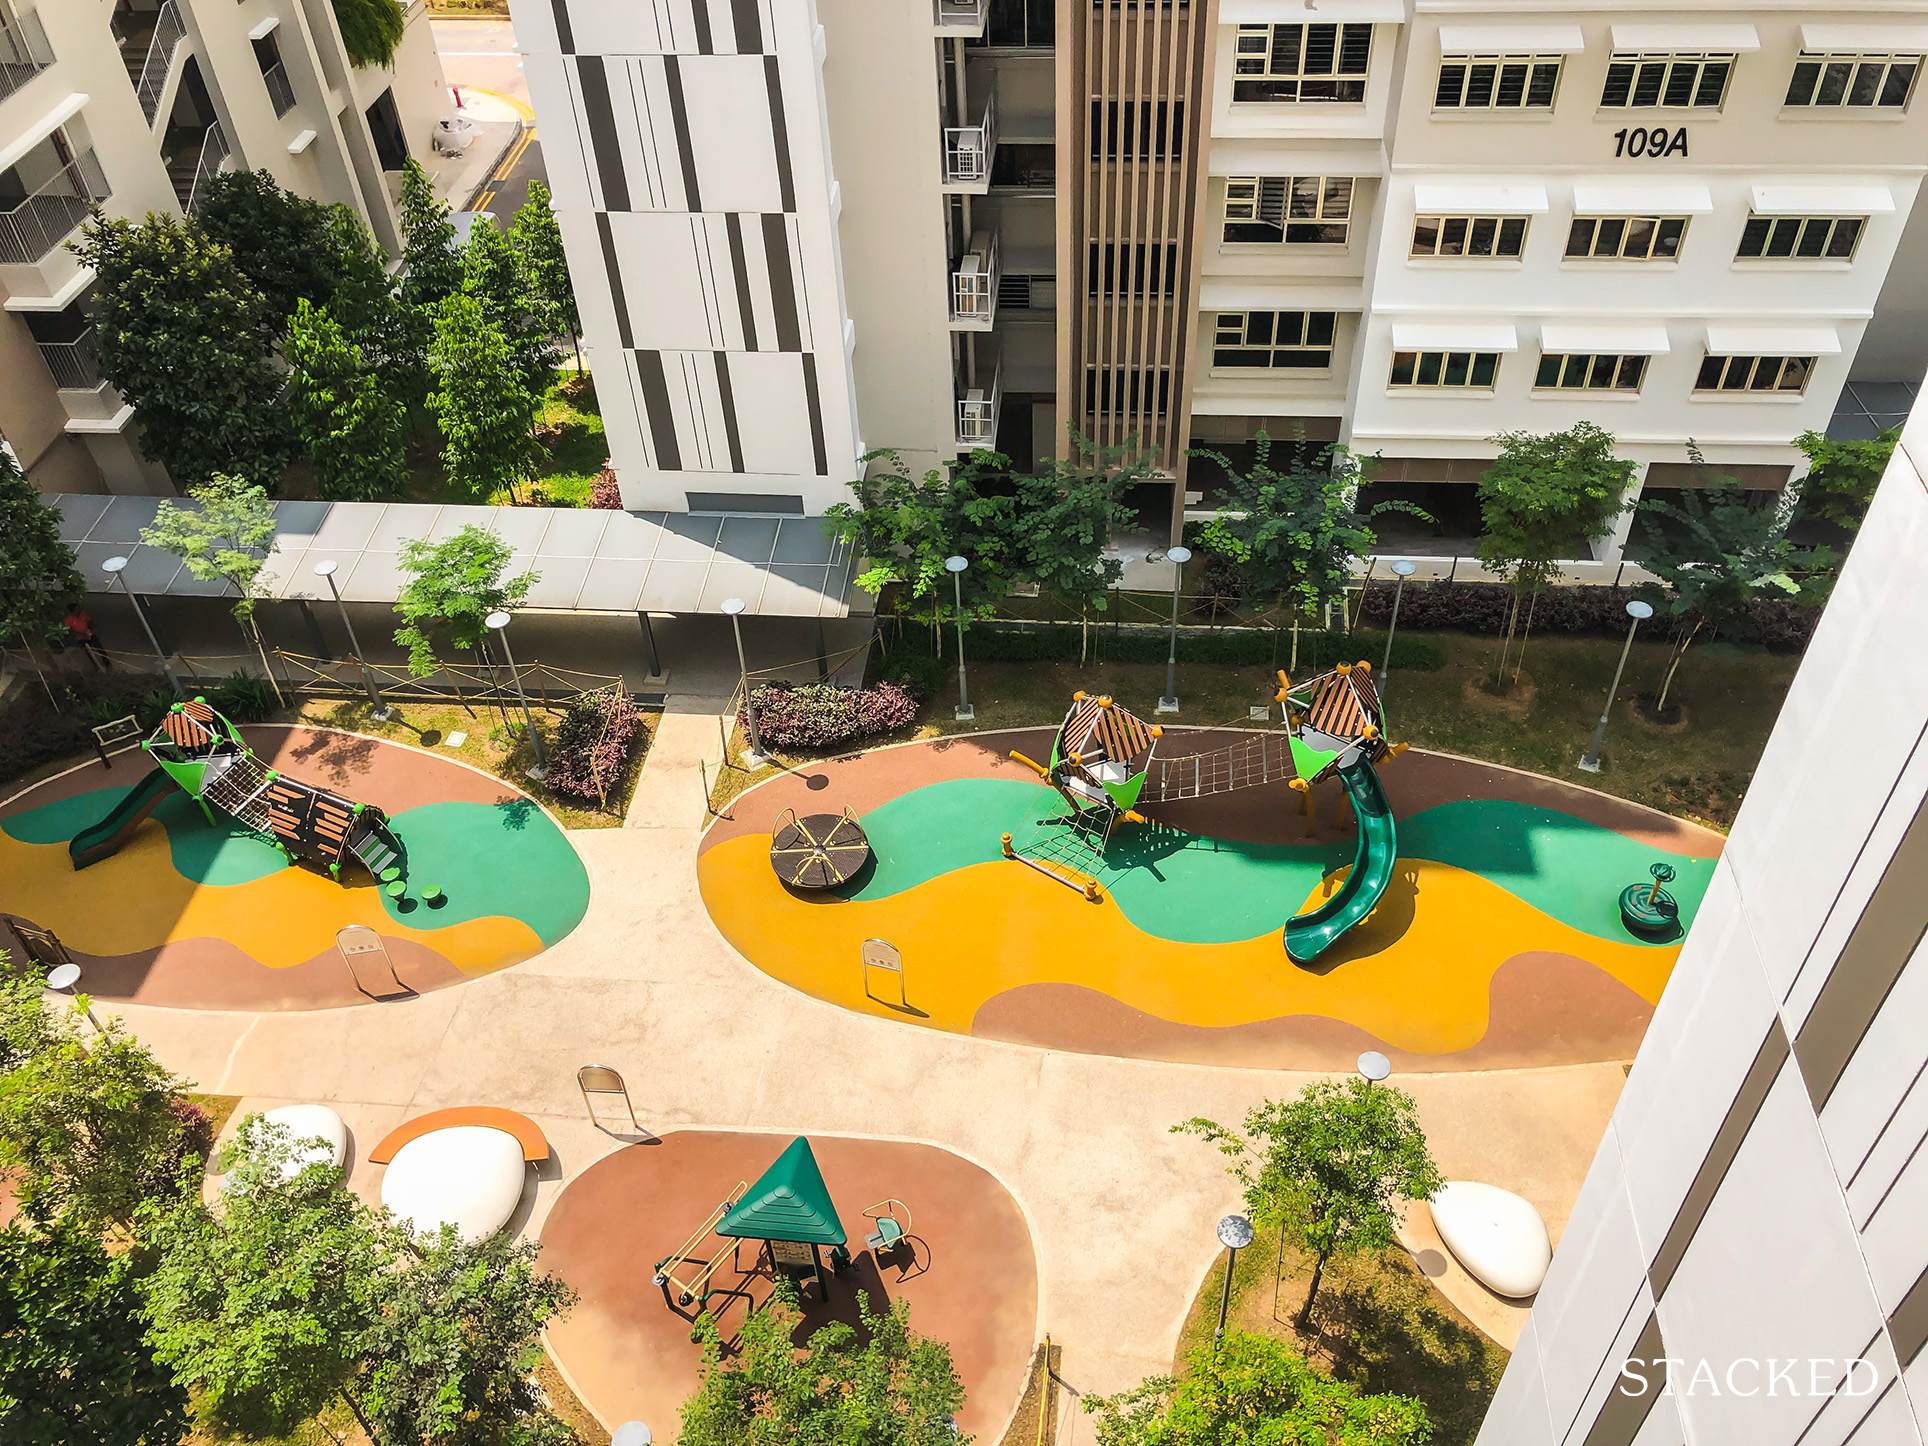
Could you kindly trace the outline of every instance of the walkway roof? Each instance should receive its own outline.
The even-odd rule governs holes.
[[[515,549],[510,571],[539,573],[526,605],[529,609],[605,613],[715,613],[726,598],[741,597],[748,615],[836,618],[848,616],[853,557],[848,546],[825,535],[820,518],[396,503],[284,501],[276,503],[276,549],[263,570],[269,596],[282,599],[326,598],[328,586],[313,570],[323,559],[337,562],[336,584],[346,602],[394,603],[403,582],[396,551],[407,538],[445,539],[471,523],[500,536]],[[140,529],[151,522],[162,498],[57,493],[48,498],[61,512],[61,537],[77,550],[79,570],[96,591],[108,590],[102,563],[116,554],[130,558],[122,578],[142,596],[221,596],[231,591],[225,583],[195,580],[173,554],[139,543]]]
[[[716,1234],[727,1237],[788,1241],[825,1245],[842,1245],[846,1236],[806,1137],[799,1136],[748,1190],[742,1199],[715,1228]]]

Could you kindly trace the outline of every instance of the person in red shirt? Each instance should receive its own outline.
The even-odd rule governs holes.
[[[75,641],[84,646],[101,670],[106,671],[111,665],[107,652],[94,630],[90,616],[78,601],[69,610],[64,620],[65,625],[73,635]]]

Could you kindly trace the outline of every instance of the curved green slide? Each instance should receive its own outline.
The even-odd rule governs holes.
[[[130,832],[152,813],[155,807],[178,786],[165,770],[157,767],[150,771],[123,796],[103,819],[77,833],[69,843],[70,856],[76,869],[82,869],[116,852]]]
[[[1391,879],[1396,861],[1396,835],[1392,811],[1371,763],[1362,758],[1339,769],[1339,777],[1347,792],[1358,827],[1358,841],[1353,864],[1338,892],[1314,911],[1290,919],[1284,929],[1284,942],[1289,957],[1295,964],[1309,964],[1342,935],[1370,915]]]

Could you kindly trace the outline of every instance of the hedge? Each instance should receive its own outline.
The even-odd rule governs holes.
[[[967,657],[987,661],[1077,661],[1080,655],[1081,628],[1064,626],[1045,626],[1020,630],[980,625],[966,633]],[[1177,642],[1180,662],[1222,664],[1284,666],[1292,654],[1290,630],[1228,629],[1204,633],[1182,632]],[[1384,655],[1384,633],[1332,633],[1302,629],[1297,647],[1301,672],[1365,658],[1377,664]],[[1089,656],[1098,661],[1128,663],[1164,663],[1170,650],[1169,634],[1149,630],[1115,631],[1094,626],[1088,636]],[[1429,671],[1445,666],[1445,650],[1432,639],[1410,636],[1402,630],[1394,645],[1392,666],[1405,670]]]
[[[1407,585],[1400,606],[1400,635],[1403,640],[1406,629],[1496,634],[1504,631],[1513,593],[1503,583],[1442,581]],[[1632,589],[1591,586],[1555,586],[1542,591],[1532,609],[1533,633],[1623,636],[1628,624],[1626,604],[1636,593]],[[1786,600],[1762,598],[1751,603],[1741,617],[1719,630],[1728,641],[1759,644],[1778,651],[1801,651],[1809,640],[1821,610]],[[1383,625],[1390,617],[1396,585],[1376,582],[1369,585],[1358,615],[1365,623]],[[1669,627],[1673,619],[1662,613],[1655,624]]]
[[[781,683],[762,685],[753,690],[759,732],[765,743],[787,750],[810,751],[829,749],[902,728],[914,720],[918,704],[910,692],[895,683],[885,682],[866,688],[847,688],[832,684],[797,686]],[[739,708],[738,724],[747,726],[747,713]]]
[[[551,789],[607,806],[609,790],[620,781],[639,735],[646,740],[647,731],[633,698],[613,684],[605,689],[584,693],[571,701],[558,727],[545,779]]]

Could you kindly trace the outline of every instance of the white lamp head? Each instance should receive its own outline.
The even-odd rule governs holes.
[[[1233,1214],[1222,1218],[1218,1223],[1216,1233],[1221,1243],[1231,1249],[1243,1249],[1251,1244],[1255,1235],[1254,1228],[1250,1220],[1241,1215]]]
[[[969,567],[969,560],[960,555],[953,555],[946,558],[944,565],[947,571],[954,573],[961,573]]]
[[[1416,564],[1406,559],[1395,560],[1390,566],[1393,573],[1402,578],[1409,577],[1416,572]]]
[[[500,630],[506,627],[511,620],[511,615],[505,611],[498,610],[490,613],[485,619],[485,625],[492,630]]]
[[[733,597],[724,600],[720,605],[722,612],[733,617],[742,613],[745,609],[745,604],[742,599]]]
[[[1167,548],[1165,555],[1168,560],[1176,564],[1183,565],[1192,559],[1193,553],[1189,548],[1180,545]]]
[[[1629,616],[1637,620],[1645,620],[1653,616],[1653,609],[1651,605],[1638,599],[1627,602],[1626,611]]]
[[[105,560],[102,565],[103,570],[111,575],[121,573],[128,566],[128,559],[124,556],[117,556]]]
[[[329,559],[317,563],[313,569],[316,574],[325,578],[333,575],[338,569],[337,560]]]
[[[1367,1080],[1375,1083],[1383,1080],[1391,1074],[1391,1065],[1389,1059],[1382,1053],[1375,1051],[1368,1051],[1360,1055],[1357,1062],[1357,1071]]]

